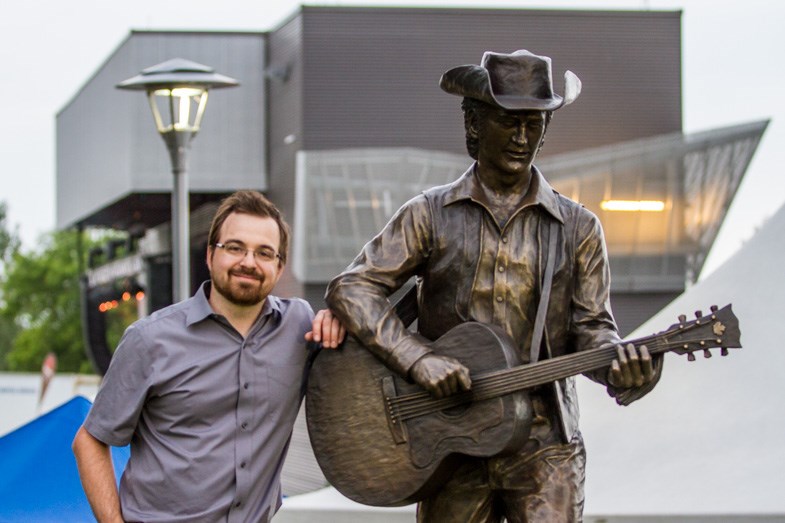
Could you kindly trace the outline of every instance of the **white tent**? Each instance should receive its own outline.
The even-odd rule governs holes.
[[[603,388],[582,379],[579,385],[582,415],[581,425],[588,449],[586,513],[593,515],[701,515],[724,521],[752,521],[752,515],[768,515],[767,521],[785,521],[785,346],[780,335],[785,326],[785,207],[781,208],[741,250],[707,278],[692,287],[629,337],[633,338],[665,330],[683,313],[691,319],[694,311],[732,303],[741,327],[743,349],[731,351],[730,357],[722,358],[717,350],[710,360],[698,353],[694,363],[672,353],[667,355],[662,380],[651,394],[627,408],[618,407],[605,393]]]

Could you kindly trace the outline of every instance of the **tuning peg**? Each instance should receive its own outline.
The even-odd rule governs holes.
[[[701,310],[697,310],[696,312],[695,310],[695,317],[697,318],[701,318],[703,315]]]
[[[688,361],[695,361],[695,356],[693,352],[689,352],[687,355]]]
[[[704,357],[707,358],[711,358],[712,356],[712,355],[709,349],[705,349],[704,352]]]
[[[717,312],[718,310],[718,306],[716,305],[711,305],[710,308],[711,312]]]
[[[681,324],[687,323],[686,322],[686,315],[682,314],[678,316],[678,319]]]
[[[722,349],[721,347],[721,356],[728,356],[729,352],[727,348],[723,347]]]

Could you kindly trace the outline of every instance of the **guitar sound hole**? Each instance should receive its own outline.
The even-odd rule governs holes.
[[[464,405],[459,405],[445,409],[439,412],[444,416],[452,418],[456,418],[461,416],[469,409],[470,405],[468,404],[462,404]]]

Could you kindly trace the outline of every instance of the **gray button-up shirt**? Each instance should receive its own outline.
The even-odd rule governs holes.
[[[89,433],[106,444],[116,446],[131,444],[131,456],[120,482],[120,496],[123,515],[126,521],[269,522],[280,504],[280,473],[302,396],[308,352],[303,335],[311,329],[312,309],[304,300],[267,297],[261,314],[245,339],[224,318],[214,313],[207,300],[210,287],[206,282],[192,298],[166,308],[134,323],[125,331],[84,426]]]

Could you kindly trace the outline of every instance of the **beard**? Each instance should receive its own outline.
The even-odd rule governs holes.
[[[237,268],[229,271],[225,276],[212,278],[212,285],[214,290],[218,292],[229,302],[240,306],[251,306],[259,304],[265,299],[266,295],[264,287],[264,274],[253,270],[245,270],[241,268]],[[251,282],[244,280],[239,281],[231,277],[237,275],[251,276],[255,278],[257,282]]]

